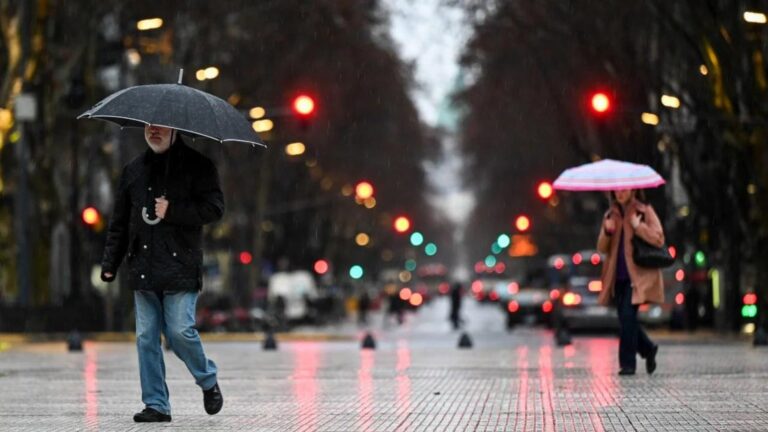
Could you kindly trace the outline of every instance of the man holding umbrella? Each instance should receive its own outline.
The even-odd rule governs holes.
[[[136,330],[142,397],[146,409],[134,415],[135,422],[171,422],[168,387],[165,382],[165,368],[160,338],[161,330],[175,354],[183,361],[203,391],[205,411],[209,414],[216,414],[222,409],[223,399],[217,380],[217,365],[205,355],[195,324],[195,308],[198,292],[202,287],[202,226],[220,219],[224,211],[224,203],[215,166],[209,159],[185,145],[173,129],[148,124],[145,128],[145,138],[149,148],[125,167],[120,178],[113,215],[110,221],[102,263],[102,279],[109,282],[114,280],[123,257],[127,255],[128,274],[135,300]]]
[[[202,226],[220,220],[224,212],[224,202],[216,168],[210,160],[184,143],[178,133],[225,143],[230,141],[265,146],[244,116],[227,102],[213,95],[182,85],[183,69],[176,84],[155,84],[130,87],[109,96],[78,117],[104,120],[126,127],[143,127],[149,149],[125,166],[120,178],[113,215],[110,221],[102,263],[102,280],[114,281],[121,262],[126,258],[130,285],[134,290],[140,379],[145,409],[134,416],[136,422],[171,422],[170,408],[160,336],[163,331],[170,347],[185,364],[203,391],[205,412],[212,415],[222,410],[223,399],[217,380],[217,365],[205,355],[195,324],[195,310],[198,293],[202,288]]]

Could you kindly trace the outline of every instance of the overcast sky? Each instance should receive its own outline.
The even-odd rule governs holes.
[[[465,43],[468,32],[463,20],[463,10],[456,8],[450,8],[440,4],[445,0],[385,0],[384,5],[389,9],[391,17],[391,34],[398,45],[402,58],[407,62],[415,62],[417,87],[413,95],[422,118],[427,124],[436,125],[439,107],[454,83],[458,70],[457,59]]]
[[[416,84],[412,96],[423,121],[432,126],[437,126],[441,109],[454,86],[459,71],[458,59],[469,34],[461,9],[442,6],[443,0],[384,0],[390,11],[391,21],[391,33],[405,62],[414,63]],[[425,162],[425,169],[434,194],[428,198],[436,210],[448,216],[456,225],[455,240],[461,243],[469,213],[473,207],[475,200],[472,192],[463,185],[461,175],[462,159],[457,147],[455,136],[448,136],[442,144],[443,156],[438,162]],[[466,269],[461,270],[455,276],[465,278]],[[465,264],[466,257],[459,255],[460,264]]]

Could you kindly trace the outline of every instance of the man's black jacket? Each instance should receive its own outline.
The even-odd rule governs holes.
[[[211,160],[187,146],[179,138],[163,155],[155,155],[150,149],[126,165],[120,177],[113,214],[109,224],[102,262],[102,280],[113,281],[124,256],[128,266],[130,286],[136,290],[173,291],[193,291],[202,289],[202,225],[219,220],[224,213],[224,202],[217,171]],[[153,226],[145,223],[142,218],[142,207],[146,206],[149,214],[154,218],[154,199],[164,193],[169,204],[165,217],[159,224]],[[111,278],[106,278],[105,273],[113,273]]]

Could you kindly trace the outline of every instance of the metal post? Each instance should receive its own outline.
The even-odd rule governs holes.
[[[28,175],[27,170],[28,160],[25,127],[27,122],[20,122],[19,129],[21,133],[21,138],[16,144],[16,155],[18,162],[18,183],[15,202],[15,221],[14,225],[17,248],[17,265],[18,303],[22,306],[28,306],[30,302],[30,257],[28,239],[28,192]]]
[[[74,300],[79,298],[80,294],[80,280],[81,278],[79,266],[80,261],[79,238],[79,220],[80,216],[79,207],[79,145],[78,122],[75,120],[72,124],[70,140],[71,154],[70,199],[70,261],[70,299]]]
[[[18,183],[15,201],[15,233],[17,246],[18,272],[17,278],[19,291],[18,296],[18,301],[21,306],[28,306],[30,302],[30,255],[28,229],[29,225],[29,214],[28,203],[29,199],[28,176],[28,161],[29,157],[26,133],[26,126],[28,121],[35,121],[37,112],[37,105],[34,96],[29,94],[22,94],[17,97],[15,107],[16,117],[19,122],[20,139],[16,144],[16,156],[19,164]]]

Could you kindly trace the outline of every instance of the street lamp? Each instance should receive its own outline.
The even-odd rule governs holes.
[[[763,13],[751,11],[745,11],[743,15],[744,20],[749,23],[760,24],[764,24],[768,23],[768,17]]]
[[[249,110],[249,114],[250,118],[255,119],[253,120],[259,119],[265,116],[266,114],[266,110],[262,107],[254,107]]]
[[[644,112],[641,116],[641,121],[645,124],[655,126],[659,124],[659,119],[658,115],[652,113]]]
[[[666,106],[666,107],[674,109],[678,109],[681,105],[680,99],[674,96],[668,95],[662,95],[661,97],[661,101],[662,105]]]
[[[288,156],[298,156],[305,153],[306,148],[304,144],[300,142],[289,143],[285,148],[285,151]]]
[[[137,29],[140,31],[145,31],[150,30],[157,29],[163,26],[163,20],[160,18],[150,18],[148,19],[142,19],[137,22]]]

